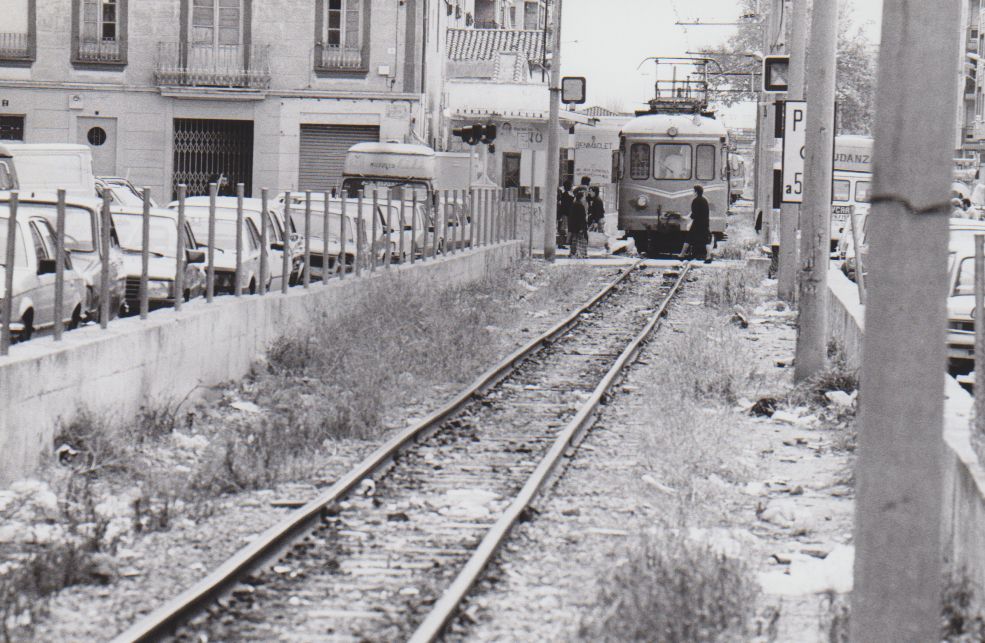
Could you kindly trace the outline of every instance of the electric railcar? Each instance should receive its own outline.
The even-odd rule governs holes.
[[[727,211],[730,201],[728,135],[725,126],[706,112],[688,113],[658,113],[641,114],[625,126],[620,135],[619,228],[633,238],[639,250],[649,253],[679,251],[689,224],[690,203],[694,197],[693,186],[700,183],[710,207],[710,229],[717,240],[724,237]]]

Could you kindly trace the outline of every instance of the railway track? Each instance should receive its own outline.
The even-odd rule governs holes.
[[[479,378],[472,386],[426,420],[391,439],[330,489],[263,534],[195,586],[165,604],[118,636],[116,641],[184,640],[333,641],[400,640],[429,641],[438,637],[511,528],[564,461],[566,453],[590,425],[598,406],[659,320],[688,270],[667,273],[636,263],[578,310]]]

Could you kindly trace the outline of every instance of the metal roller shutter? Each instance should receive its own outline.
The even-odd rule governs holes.
[[[340,185],[345,155],[351,146],[361,142],[379,142],[380,130],[378,126],[355,126],[302,124],[300,131],[300,149],[299,190],[328,191]]]

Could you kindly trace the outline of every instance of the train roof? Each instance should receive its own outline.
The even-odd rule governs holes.
[[[684,138],[697,137],[704,137],[717,138],[727,136],[727,130],[721,122],[713,118],[699,115],[675,114],[647,114],[638,117],[626,124],[622,130],[622,135],[653,136],[668,136],[671,128],[677,129],[675,136]]]

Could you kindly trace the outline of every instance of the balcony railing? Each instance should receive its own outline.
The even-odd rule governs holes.
[[[315,63],[316,69],[326,71],[353,71],[365,69],[361,49],[327,45],[318,45],[315,49]]]
[[[30,58],[30,43],[28,34],[24,33],[0,33],[0,60],[21,60]]]
[[[178,43],[159,43],[156,79],[157,85],[164,86],[268,89],[271,78],[269,59],[270,45],[235,45],[205,46],[190,44],[182,46]]]
[[[105,63],[122,62],[122,52],[119,40],[83,41],[79,41],[76,57],[79,62]]]

